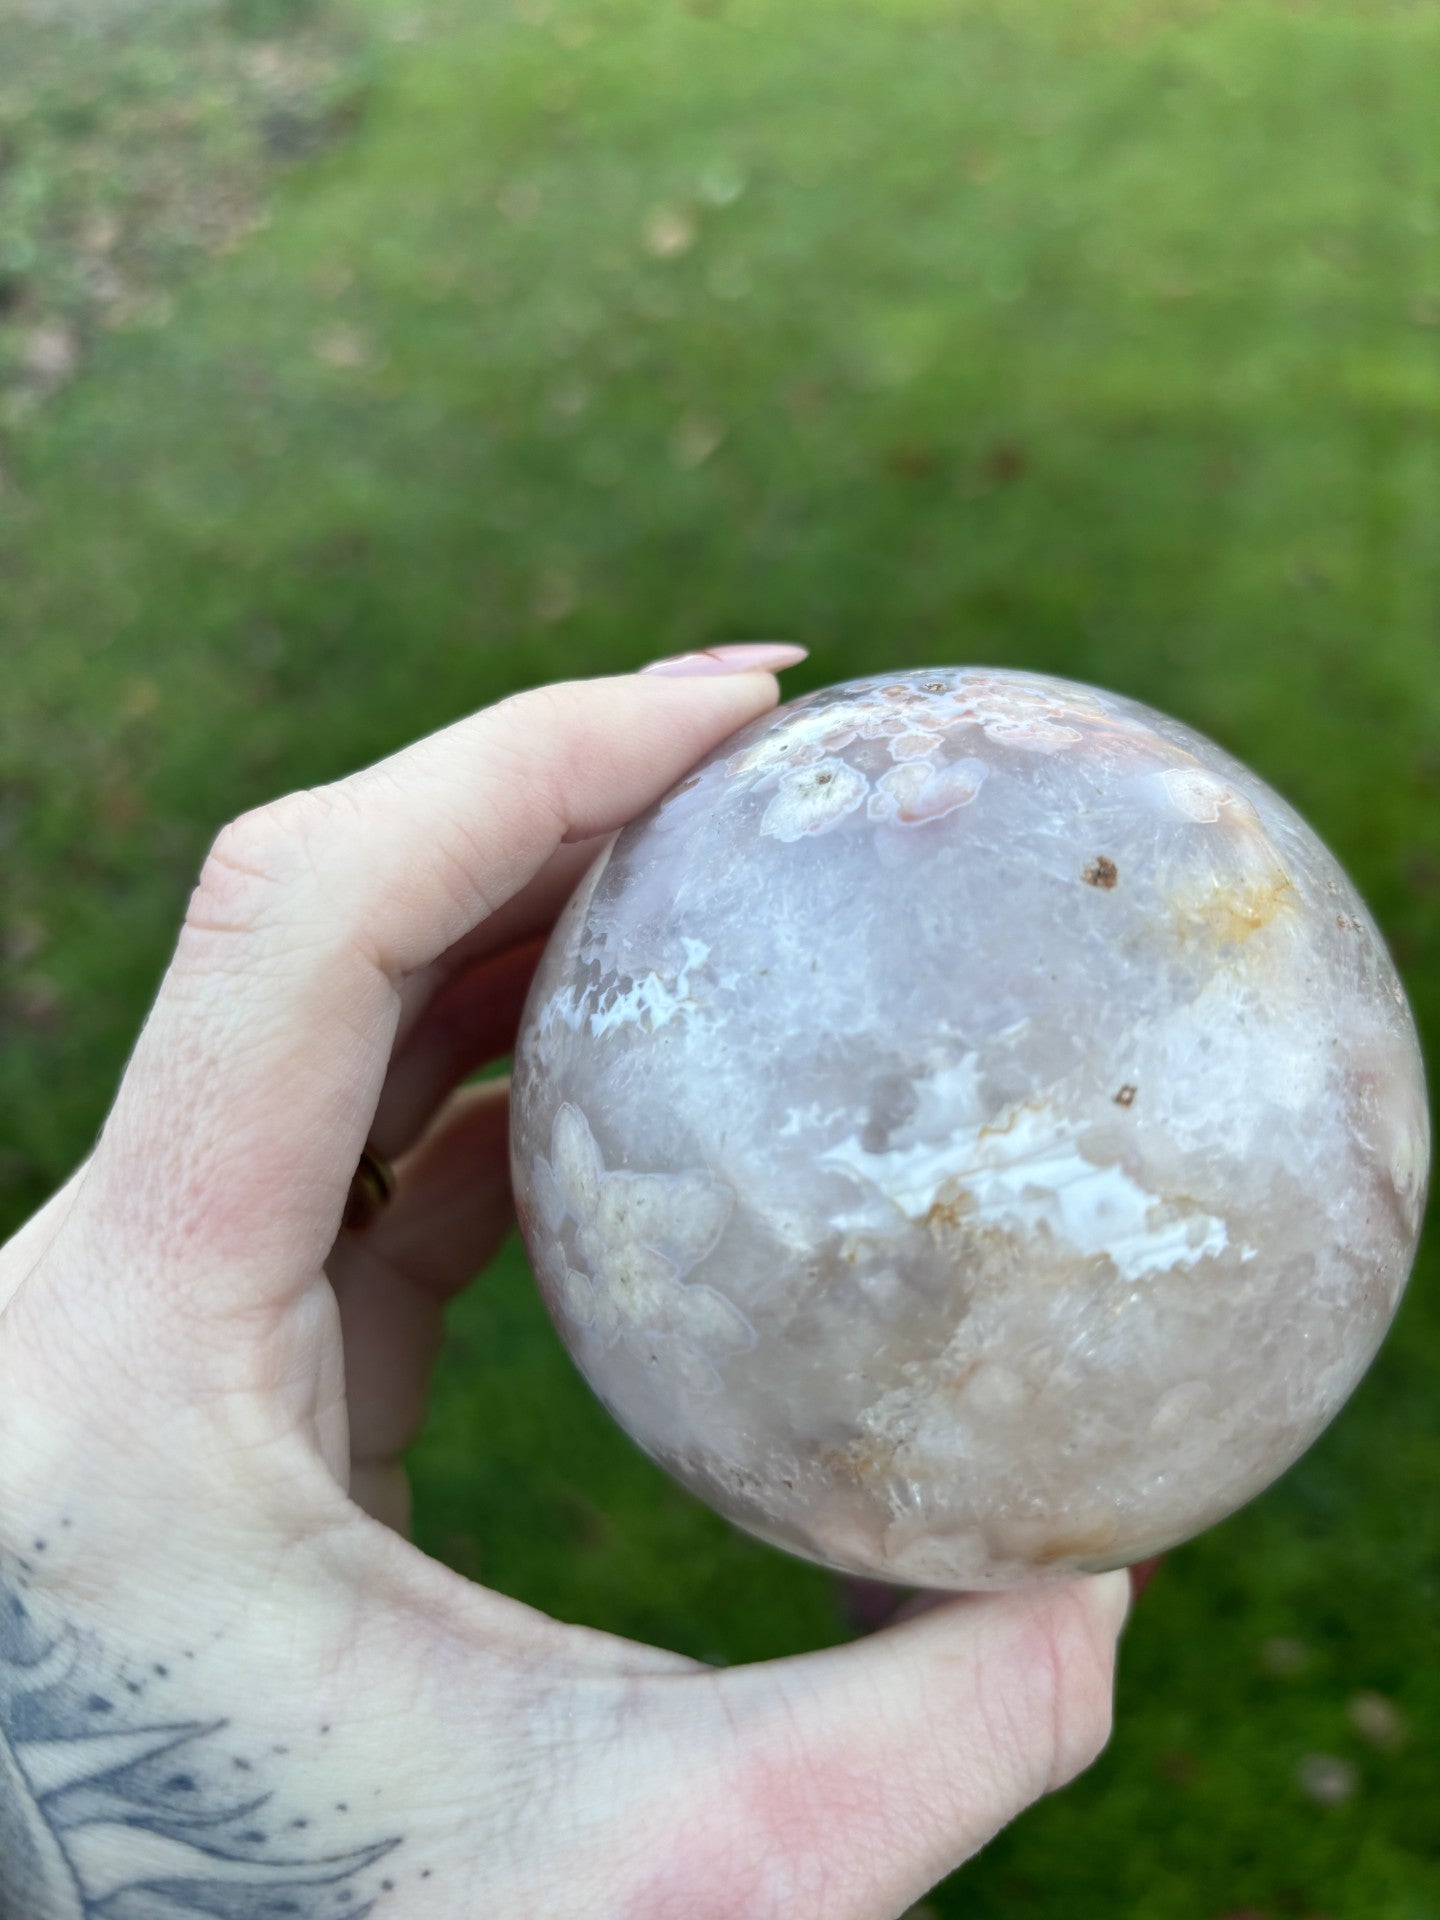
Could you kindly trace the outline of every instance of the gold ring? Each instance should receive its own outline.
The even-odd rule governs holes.
[[[367,1147],[363,1153],[351,1182],[342,1218],[342,1228],[353,1231],[360,1231],[370,1224],[392,1197],[396,1183],[394,1171],[388,1161]]]

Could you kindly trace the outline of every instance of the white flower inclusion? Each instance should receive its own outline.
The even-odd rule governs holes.
[[[910,824],[939,819],[975,801],[989,772],[987,764],[977,759],[966,759],[939,766],[911,759],[881,774],[868,805],[868,815],[873,820]]]
[[[717,1392],[722,1381],[697,1340],[710,1352],[726,1357],[755,1346],[755,1330],[729,1299],[711,1287],[684,1279],[718,1245],[734,1203],[729,1189],[703,1171],[662,1175],[607,1171],[585,1115],[568,1102],[559,1108],[553,1122],[550,1159],[537,1158],[533,1186],[544,1223],[552,1236],[546,1268],[566,1315],[608,1348],[621,1341],[644,1358],[663,1347],[677,1374],[696,1392]],[[574,1251],[568,1254],[562,1236],[568,1228]]]
[[[781,775],[778,791],[769,804],[761,821],[761,832],[789,843],[828,830],[862,805],[867,796],[868,783],[860,773],[839,759],[825,758],[811,765],[790,768]]]
[[[1116,723],[1097,699],[1081,688],[1065,697],[982,674],[946,675],[915,689],[892,684],[846,702],[841,711],[823,705],[799,710],[753,746],[729,759],[726,769],[756,790],[775,789],[760,819],[760,834],[788,844],[828,833],[864,805],[871,821],[905,827],[938,820],[975,800],[991,767],[974,753],[945,760],[947,741],[980,732],[981,741],[1038,755],[1051,755],[1078,746],[1085,736],[1065,718]],[[892,764],[872,778],[839,755],[857,741],[881,743]]]

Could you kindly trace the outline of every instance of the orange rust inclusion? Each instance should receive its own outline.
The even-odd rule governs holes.
[[[819,1464],[830,1474],[867,1490],[887,1486],[894,1473],[899,1442],[879,1433],[852,1440],[847,1446],[827,1448],[818,1455]]]
[[[1289,875],[1278,869],[1266,878],[1230,885],[1217,881],[1207,894],[1174,902],[1176,930],[1182,941],[1196,933],[1208,934],[1218,945],[1241,945],[1300,904]]]
[[[1026,1557],[1032,1565],[1047,1566],[1063,1560],[1087,1558],[1106,1551],[1113,1546],[1119,1531],[1118,1520],[1108,1517],[1083,1530],[1058,1533],[1032,1549]]]
[[[932,1232],[954,1231],[961,1227],[967,1215],[973,1214],[977,1205],[975,1197],[967,1188],[953,1181],[945,1183],[924,1216],[921,1224]]]
[[[984,1529],[993,1550],[1002,1558],[1044,1568],[1064,1561],[1091,1559],[1111,1551],[1120,1533],[1119,1516],[1112,1510],[1093,1508],[1069,1515],[1057,1514],[1048,1518],[994,1518]]]

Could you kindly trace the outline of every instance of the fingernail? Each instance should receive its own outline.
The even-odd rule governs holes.
[[[652,662],[640,670],[644,673],[673,676],[709,676],[761,670],[780,671],[807,658],[808,648],[787,643],[753,642],[749,643],[729,643]]]
[[[1092,1577],[1092,1590],[1100,1606],[1112,1633],[1119,1635],[1126,1624],[1132,1603],[1132,1588],[1128,1570],[1122,1569]]]

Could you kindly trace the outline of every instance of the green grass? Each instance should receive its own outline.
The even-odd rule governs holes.
[[[319,0],[68,0],[63,8],[39,8],[27,0],[0,1],[0,427],[22,421],[73,375],[95,331],[167,325],[172,284],[197,258],[234,249],[262,218],[265,189],[282,165],[321,149],[353,121],[363,102],[364,63],[351,25]]]
[[[287,182],[266,229],[178,292],[167,324],[101,338],[83,379],[14,430],[0,502],[0,855],[5,862],[0,1003],[0,1183],[12,1226],[60,1179],[93,1136],[156,978],[205,842],[227,814],[282,788],[331,776],[518,685],[726,638],[784,634],[815,649],[793,690],[885,665],[982,659],[1056,670],[1134,693],[1213,733],[1297,801],[1355,874],[1394,944],[1428,1040],[1440,1024],[1440,137],[1433,105],[1440,13],[1427,4],[1008,0],[534,0],[511,9],[354,2],[380,49],[369,115],[345,143]],[[1338,1427],[1262,1501],[1172,1558],[1127,1636],[1116,1741],[1083,1783],[1020,1821],[929,1904],[966,1920],[1222,1920],[1438,1920],[1435,1784],[1440,1758],[1440,1320],[1428,1251],[1390,1343]],[[414,1456],[420,1540],[458,1566],[562,1614],[729,1661],[827,1641],[844,1632],[827,1579],[736,1536],[662,1480],[610,1427],[567,1368],[514,1251],[457,1312],[429,1430]],[[1362,1689],[1393,1701],[1409,1734],[1394,1752],[1363,1739],[1346,1710]],[[1316,1805],[1296,1769],[1317,1753],[1356,1767],[1351,1799]]]

